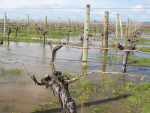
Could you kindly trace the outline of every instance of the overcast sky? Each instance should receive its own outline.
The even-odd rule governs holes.
[[[150,22],[150,0],[0,0],[0,18],[1,20],[4,16],[4,12],[6,12],[7,18],[10,19],[17,19],[19,16],[19,19],[27,19],[27,15],[25,14],[29,14],[29,18],[31,19],[38,20],[42,19],[43,21],[47,15],[48,20],[58,20],[58,17],[60,17],[60,20],[67,21],[69,17],[71,21],[75,21],[77,17],[78,21],[83,21],[85,12],[85,8],[86,4],[90,4],[91,5],[90,12],[90,21],[95,20],[100,21],[104,21],[104,11],[109,11],[109,21],[116,21],[116,17],[118,12],[120,17],[121,15],[122,17],[123,22],[126,22],[127,18],[129,18],[132,20],[139,22],[143,22],[148,21]]]

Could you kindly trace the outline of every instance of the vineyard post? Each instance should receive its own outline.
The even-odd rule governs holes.
[[[7,15],[5,19],[6,19],[6,24],[8,27],[7,20]]]
[[[4,12],[4,37],[6,32],[6,30],[5,32],[6,26],[6,12]]]
[[[121,36],[121,40],[123,35],[122,24],[122,16],[120,16],[120,26]]]
[[[128,35],[129,25],[129,18],[127,18],[126,29],[126,40],[127,40],[129,33]]]
[[[135,30],[136,32],[137,23],[136,21],[135,24]]]
[[[109,19],[108,21],[109,17],[109,12],[107,11],[105,11],[104,20],[104,30],[105,44],[105,48],[108,48],[108,23]]]
[[[96,30],[97,28],[97,20],[96,22]]]
[[[76,31],[78,27],[77,17],[76,20]]]
[[[47,16],[45,16],[45,20],[46,32],[47,30]]]
[[[132,27],[134,33],[135,29],[135,21],[133,21],[133,29]]]
[[[69,34],[70,26],[70,19],[68,19],[68,32]]]
[[[60,26],[60,17],[58,17],[58,29]]]
[[[130,37],[131,35],[131,30],[130,32],[131,28],[131,20],[129,18],[129,26],[128,33]]]
[[[26,20],[24,18],[24,25],[25,27],[25,22]]]
[[[115,39],[115,44],[117,45],[118,32],[118,24],[119,18],[119,14],[117,14],[116,22],[116,26]]]
[[[90,4],[86,4],[85,13],[84,29],[84,36],[83,43],[83,47],[86,48],[88,47],[88,43],[89,33],[89,29],[90,15]],[[82,63],[82,67],[85,68],[87,67],[87,63],[88,49],[83,49]]]
[[[29,32],[29,14],[27,14],[27,18],[28,30],[28,34]]]
[[[127,51],[124,51],[123,61],[122,72],[125,73],[126,71],[126,67],[128,56],[128,54],[131,52]]]
[[[82,23],[82,28],[84,28],[84,19]]]
[[[20,34],[20,28],[19,17],[18,18],[18,28]]]
[[[40,28],[42,24],[42,20],[40,20]]]

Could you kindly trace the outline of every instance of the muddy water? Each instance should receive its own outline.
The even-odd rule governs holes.
[[[11,79],[18,81],[18,83],[12,81],[7,77],[0,77],[0,112],[10,113],[12,109],[23,113],[27,113],[31,112],[36,105],[42,103],[49,101],[55,98],[53,94],[49,89],[45,89],[45,87],[36,86],[33,81],[26,83],[20,83],[20,81],[27,81],[30,79],[26,75],[22,68],[21,64],[12,64],[8,63],[0,62],[0,74],[2,74],[2,71],[6,71],[12,69],[19,69],[23,73],[23,77],[14,77]],[[108,53],[105,51],[97,49],[89,49],[88,66],[86,70],[82,70],[81,64],[82,50],[73,48],[66,47],[62,47],[56,54],[55,66],[56,70],[64,72],[70,72],[75,73],[78,75],[84,72],[88,72],[94,70],[113,71],[120,72],[122,65],[122,58],[123,52],[118,52],[108,51]],[[34,74],[39,81],[45,74],[52,74],[50,62],[51,58],[51,51],[49,46],[47,45],[44,46],[42,43],[36,43],[14,42],[9,42],[11,43],[4,42],[4,44],[0,46],[0,58],[5,60],[14,61],[20,61],[24,63],[27,70],[30,74]],[[97,99],[101,99],[101,97],[93,94],[90,98],[91,102],[95,101],[98,104],[92,103],[98,108],[105,108],[106,112],[108,108],[112,113],[122,113],[125,111],[119,108],[125,109],[121,104],[116,103],[116,100],[110,101],[97,101]],[[136,75],[146,75],[148,76],[150,68],[148,67],[143,67],[132,65],[127,65],[127,72]],[[95,108],[92,106],[88,106],[88,104],[81,105],[77,110],[78,112],[89,113]],[[86,78],[90,80],[102,80],[102,74],[97,72],[93,74],[87,75]],[[140,81],[140,79],[132,77],[126,76],[125,75],[123,83],[125,80],[136,81]],[[102,46],[101,42],[91,40],[91,43],[97,46]],[[70,42],[78,43],[81,41],[75,36],[76,40],[72,39],[74,37],[71,37]],[[136,55],[143,57],[147,56],[140,53],[133,53]],[[103,56],[110,56],[110,61],[106,60]],[[78,102],[81,99],[72,97]],[[119,77],[121,75],[112,75]],[[121,80],[117,82],[122,82]],[[74,95],[73,93],[70,94]],[[57,45],[52,45],[55,46]]]

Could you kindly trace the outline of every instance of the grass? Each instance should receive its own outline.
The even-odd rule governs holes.
[[[126,99],[128,100],[123,100],[126,102],[131,106],[133,106],[133,108],[136,108],[139,113],[150,113],[150,108],[149,106],[150,100],[149,96],[150,98],[150,83],[146,82],[142,83],[137,83],[139,84],[129,83],[127,84],[126,91],[132,95]]]
[[[150,29],[145,27],[143,30],[145,30],[142,32],[149,33],[150,31]]]
[[[19,83],[27,83],[31,82],[31,79],[29,78],[27,79],[23,77],[26,77],[25,75],[23,76],[23,73],[18,69],[13,69],[7,70],[1,69],[0,72],[0,81],[2,79],[3,80],[4,79],[8,81],[8,82]]]
[[[149,52],[150,52],[150,47],[144,47],[140,48],[140,51]]]
[[[150,66],[150,58],[140,57],[136,57],[132,58],[128,58],[128,63],[133,63],[140,66]]]
[[[150,39],[142,38],[141,37],[140,41],[150,41]]]
[[[8,75],[6,76],[13,75],[21,77],[22,75],[20,70],[16,69],[6,70],[2,69],[2,73],[1,76],[5,76]]]

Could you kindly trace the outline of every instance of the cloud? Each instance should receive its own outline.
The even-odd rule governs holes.
[[[147,0],[147,3],[150,3],[150,0]]]
[[[100,0],[74,0],[47,0],[0,0],[0,19],[4,17],[4,12],[6,12],[7,17],[10,19],[15,19],[19,17],[19,19],[27,19],[27,15],[25,14],[29,14],[29,18],[32,19],[36,20],[40,19],[44,20],[46,15],[51,21],[58,19],[59,16],[61,20],[67,21],[69,19],[75,21],[77,17],[78,21],[82,21],[85,17],[85,8],[86,4],[91,4],[90,15],[90,21],[94,20],[103,21],[104,19],[104,13],[105,11],[109,11],[109,20],[112,21],[116,21],[116,17],[118,12],[121,17],[122,15],[122,20],[126,22],[127,18],[131,18],[133,20],[137,21],[141,21],[145,18],[147,21],[150,17],[148,16],[150,13],[150,9],[142,9],[150,7],[147,5],[135,5],[135,1],[127,0],[115,0],[117,1],[111,0],[104,1]],[[150,0],[143,0],[146,2],[144,4],[149,2],[150,4]],[[136,4],[141,4],[137,0]],[[128,8],[126,9],[121,9],[123,8]],[[139,18],[142,17],[144,17],[143,18]]]
[[[134,7],[131,9],[131,11],[136,12],[141,12],[146,10],[146,8],[142,5],[138,5]]]
[[[130,1],[132,0],[120,0],[118,1],[125,2]]]
[[[56,6],[61,5],[65,5],[69,4],[71,0],[19,0],[21,1],[15,0],[2,0],[4,1],[0,0],[0,7],[1,9],[6,8],[16,8],[24,6],[26,6],[30,7],[28,6],[33,7],[43,7],[41,6],[45,5],[52,6],[50,5]]]

